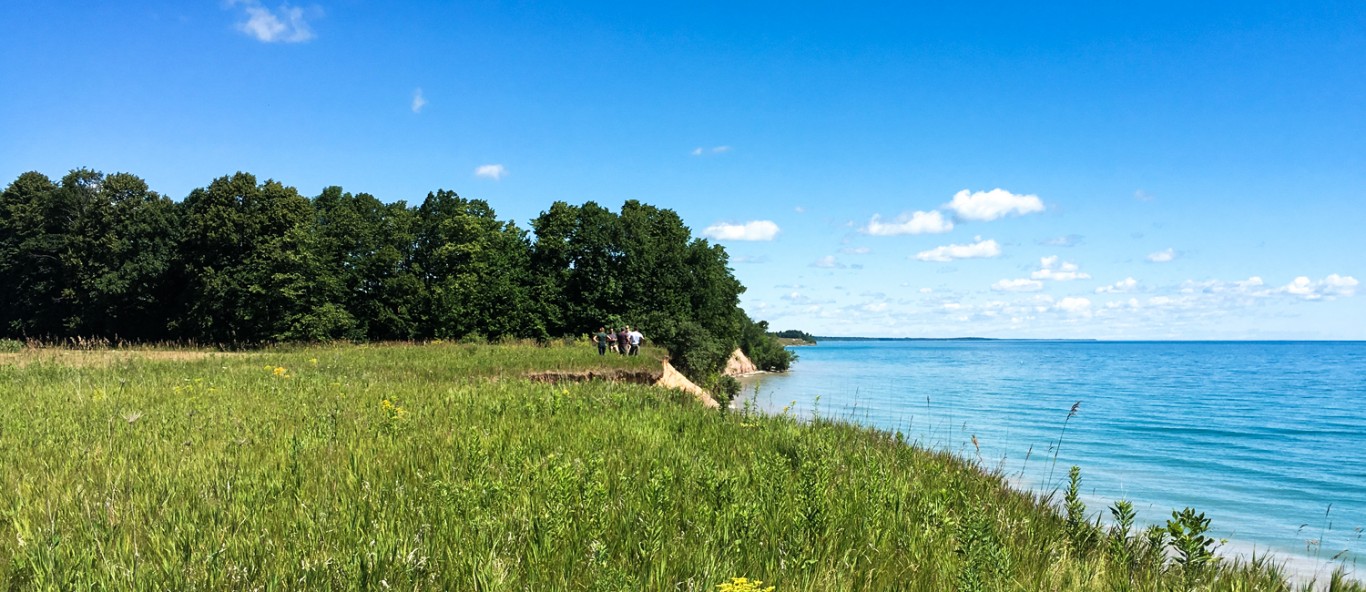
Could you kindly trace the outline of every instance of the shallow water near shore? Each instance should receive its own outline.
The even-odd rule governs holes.
[[[749,377],[737,405],[754,404],[764,411],[842,419],[900,433],[908,440],[933,449],[948,449],[1029,489],[1062,493],[1071,464],[1082,468],[1082,490],[1092,518],[1120,498],[1132,501],[1143,524],[1161,524],[1176,510],[1189,506],[1210,516],[1213,536],[1230,539],[1222,553],[1273,553],[1299,575],[1327,574],[1326,563],[1342,563],[1358,578],[1366,547],[1366,342],[833,341],[796,349],[800,357],[789,373]]]

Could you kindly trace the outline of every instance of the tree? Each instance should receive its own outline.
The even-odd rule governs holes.
[[[163,303],[171,290],[169,271],[174,252],[176,228],[174,203],[150,190],[141,178],[123,173],[108,175],[82,168],[68,173],[57,186],[38,173],[27,173],[7,189],[0,208],[0,275],[5,278],[6,300],[14,304],[3,323],[12,334],[57,338],[77,336],[135,339],[165,338],[168,317]]]
[[[578,207],[558,202],[532,222],[536,235],[532,256],[540,293],[552,298],[545,307],[554,323],[549,328],[560,335],[583,334],[598,326],[620,320],[626,310],[625,285],[630,281],[622,271],[623,252],[619,243],[619,223],[615,214],[593,202]]]
[[[41,336],[61,327],[60,297],[63,290],[60,257],[61,249],[52,235],[57,234],[56,223],[59,219],[54,202],[57,186],[46,176],[36,172],[26,172],[10,184],[0,196],[0,299],[8,304],[0,309],[0,327],[7,336]]]
[[[441,190],[429,194],[418,210],[418,228],[415,257],[415,268],[426,287],[425,325],[431,337],[458,338],[479,334],[491,338],[516,337],[545,337],[545,327],[536,317],[530,295],[528,242],[525,234],[512,223],[499,221],[488,203],[482,200],[467,200],[450,191]]]
[[[184,201],[184,237],[180,249],[186,281],[184,309],[178,325],[183,336],[220,343],[253,343],[289,339],[316,339],[342,337],[351,331],[352,318],[332,300],[328,289],[316,289],[335,280],[323,276],[324,267],[313,246],[311,204],[291,187],[269,180],[257,186],[255,176],[241,172],[214,180],[208,187],[194,190]]]
[[[328,187],[314,201],[317,247],[324,270],[323,276],[331,279],[331,298],[355,319],[354,329],[346,338],[383,340],[410,339],[419,334],[418,319],[425,293],[421,283],[412,271],[416,215],[402,202],[386,205],[371,195],[344,193],[340,187]]]

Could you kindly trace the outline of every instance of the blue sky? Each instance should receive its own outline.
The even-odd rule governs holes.
[[[928,6],[766,3],[367,2],[340,0],[300,3],[236,0],[223,2],[7,3],[0,11],[7,35],[0,65],[0,177],[6,184],[28,169],[57,177],[74,167],[133,172],[176,200],[216,177],[243,169],[316,195],[327,184],[413,204],[438,187],[485,200],[522,226],[555,200],[619,205],[629,198],[677,210],[694,231],[726,244],[752,316],[819,334],[1134,339],[1366,339],[1366,268],[1366,3],[1191,3]]]

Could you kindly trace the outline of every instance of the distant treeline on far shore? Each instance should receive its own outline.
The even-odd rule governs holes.
[[[281,183],[241,172],[218,178],[177,202],[154,191],[137,175],[76,169],[55,182],[37,171],[24,173],[5,188],[0,203],[0,338],[60,340],[78,337],[144,342],[181,341],[237,346],[289,341],[556,338],[584,335],[603,325],[640,327],[650,342],[667,347],[675,364],[695,378],[715,377],[734,347],[741,347],[761,369],[784,370],[793,358],[768,333],[767,323],[751,320],[737,304],[744,288],[732,274],[724,247],[693,236],[676,212],[629,200],[616,213],[593,202],[577,205],[555,201],[525,229],[497,217],[489,203],[442,189],[430,193],[416,206],[329,186],[312,199]]]

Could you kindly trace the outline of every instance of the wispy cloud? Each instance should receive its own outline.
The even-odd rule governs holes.
[[[1078,266],[1069,262],[1061,262],[1058,256],[1041,257],[1041,268],[1031,274],[1031,278],[1037,280],[1069,281],[1080,279],[1089,279],[1091,275],[1079,271]]]
[[[833,255],[829,256],[825,256],[810,264],[811,267],[824,268],[839,268],[844,266],[839,263]]]
[[[316,37],[306,18],[321,16],[322,10],[315,6],[308,9],[306,13],[304,8],[283,4],[274,10],[265,7],[258,0],[230,0],[228,6],[240,7],[246,19],[235,24],[238,30],[262,42],[271,43],[275,42],[294,43],[306,42]]]
[[[1141,189],[1137,189],[1134,194],[1134,198],[1139,201],[1146,202],[1151,201],[1155,198],[1153,195]]]
[[[701,147],[697,147],[692,150],[690,154],[693,156],[702,156],[706,154],[723,154],[733,150],[732,146],[724,145],[709,148]]]
[[[861,269],[864,267],[860,264],[846,264],[837,260],[836,256],[830,255],[821,258],[810,264],[811,267],[827,269]]]
[[[997,242],[993,240],[982,240],[978,237],[977,242],[965,245],[953,244],[936,248],[918,253],[915,258],[921,261],[940,262],[947,262],[959,259],[978,258],[992,258],[1000,255],[1001,251]]]
[[[1177,254],[1173,248],[1169,248],[1162,251],[1151,253],[1146,257],[1147,261],[1154,263],[1165,263],[1173,261],[1177,256]]]
[[[1036,280],[1024,278],[1018,279],[1003,279],[991,285],[991,290],[1003,292],[1023,292],[1038,291],[1043,288],[1042,282]]]
[[[491,179],[496,181],[499,180],[508,174],[506,167],[501,164],[486,164],[476,168],[474,172],[475,176]]]
[[[1055,237],[1039,241],[1039,244],[1043,246],[1060,247],[1073,247],[1079,245],[1084,239],[1083,235],[1073,234]]]
[[[414,91],[411,103],[411,109],[413,113],[420,113],[427,103],[427,101],[424,96],[423,90],[419,87]]]
[[[1108,286],[1099,287],[1094,291],[1098,294],[1109,293],[1125,293],[1134,291],[1138,284],[1137,280],[1132,277],[1128,277]]]
[[[741,224],[719,223],[710,226],[703,230],[703,235],[714,240],[749,241],[770,241],[774,239],[780,230],[777,224],[768,220],[757,220]]]
[[[871,249],[867,247],[846,247],[839,250],[841,254],[857,255],[861,255],[870,253]]]
[[[971,192],[965,189],[957,193],[944,207],[953,211],[960,220],[981,221],[991,221],[1010,215],[1022,215],[1044,211],[1044,205],[1041,199],[1035,195],[1014,194],[1003,189],[998,188],[984,192]]]
[[[861,231],[867,234],[879,236],[889,236],[911,234],[933,234],[944,233],[952,230],[954,226],[952,221],[946,219],[938,210],[928,212],[920,211],[901,215],[893,221],[883,222],[877,213]]]

